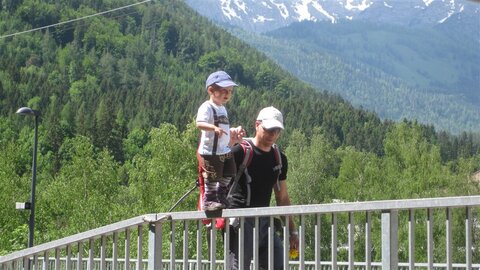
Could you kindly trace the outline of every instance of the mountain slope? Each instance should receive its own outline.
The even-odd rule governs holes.
[[[106,148],[115,153],[115,158],[121,161],[127,155],[121,145],[128,133],[134,129],[155,127],[165,122],[174,124],[182,129],[193,120],[197,107],[208,97],[203,86],[206,76],[214,70],[225,69],[240,85],[228,107],[231,123],[244,125],[252,135],[252,122],[260,107],[274,105],[284,112],[287,129],[285,137],[296,128],[310,134],[313,127],[322,127],[334,145],[354,145],[359,149],[381,154],[383,138],[389,124],[383,123],[375,114],[356,109],[337,96],[315,92],[313,88],[293,77],[258,51],[202,18],[181,2],[174,0],[169,0],[162,3],[142,6],[124,13],[101,17],[49,31],[26,34],[0,40],[0,102],[0,115],[7,118],[16,117],[14,113],[19,107],[28,106],[42,111],[42,119],[46,129],[44,151],[60,155],[58,151],[66,138],[81,135],[90,137],[99,149]],[[5,34],[40,26],[48,14],[73,14],[83,16],[94,13],[93,9],[76,8],[68,3],[36,6],[34,1],[27,0],[16,2],[19,6],[0,6],[0,29],[5,29]],[[104,1],[101,11],[122,5],[117,1]],[[60,16],[47,17],[56,23]]]
[[[187,3],[202,14],[206,14],[219,23],[228,25],[237,26],[248,31],[264,32],[287,26],[295,22],[308,21],[320,22],[324,21],[335,23],[347,20],[365,20],[374,22],[413,26],[420,26],[441,24],[458,15],[466,16],[472,19],[478,17],[479,9],[475,4],[466,0],[339,0],[335,1],[309,0],[268,0],[264,1],[246,0],[186,0]]]
[[[323,23],[301,23],[271,34],[271,37],[252,35],[237,31],[238,35],[266,53],[293,74],[319,88],[338,93],[357,106],[374,111],[382,117],[395,120],[408,119],[417,119],[422,123],[434,124],[437,128],[457,133],[467,130],[479,132],[480,120],[480,106],[478,89],[474,87],[479,75],[475,60],[479,58],[478,53],[469,56],[468,50],[462,50],[464,57],[472,57],[462,67],[457,70],[450,67],[453,62],[461,65],[460,54],[452,55],[452,58],[438,59],[436,63],[406,60],[402,61],[394,58],[421,58],[422,54],[414,53],[410,50],[403,54],[395,54],[387,48],[394,45],[382,45],[374,41],[376,33],[358,34],[360,38],[346,37],[339,28]],[[350,53],[357,59],[365,57],[366,61],[350,61],[353,57],[347,57]],[[377,48],[364,53],[360,50],[368,46]],[[400,77],[395,69],[403,71],[404,78]],[[348,42],[338,42],[337,37],[348,40]],[[464,78],[465,74],[470,74],[470,78]],[[449,92],[449,87],[457,92]],[[440,74],[440,78],[431,78]],[[415,74],[409,71],[416,69]]]
[[[356,105],[376,112],[383,118],[398,120],[405,118],[418,120],[424,123],[433,124],[439,129],[457,133],[464,131],[480,131],[480,50],[480,23],[479,16],[480,5],[466,1],[413,1],[385,1],[380,5],[375,1],[338,1],[336,6],[326,7],[334,2],[317,2],[332,14],[355,13],[351,20],[335,20],[334,25],[328,21],[315,23],[307,20],[265,33],[261,36],[250,35],[233,27],[227,26],[231,31],[268,55],[291,73],[318,88],[337,93]],[[231,24],[239,25],[245,29],[250,29],[251,17],[264,9],[256,10],[257,6],[249,1],[235,1],[235,3],[244,3],[246,12],[233,23],[234,18],[229,18]],[[352,8],[354,4],[371,3],[363,8]],[[316,1],[292,1],[290,5],[301,2],[311,5]],[[222,21],[225,17],[215,15],[216,21]],[[233,6],[233,2],[224,1],[222,7],[228,3]],[[290,12],[289,21],[295,21]]]

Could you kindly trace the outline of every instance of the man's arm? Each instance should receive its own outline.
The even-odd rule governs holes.
[[[241,127],[243,126],[239,126],[235,128],[230,128],[230,139],[229,146],[231,147],[236,144],[242,142],[243,138],[246,134],[246,131]]]
[[[286,182],[287,181],[279,181],[280,187],[280,189],[274,188],[275,195],[276,201],[278,206],[287,206],[291,205],[290,199],[288,193]],[[298,249],[298,232],[293,221],[293,217],[289,216],[288,219],[289,224],[290,242],[290,247],[294,249]]]

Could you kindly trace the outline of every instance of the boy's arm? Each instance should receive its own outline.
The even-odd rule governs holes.
[[[202,130],[207,131],[214,131],[220,138],[223,134],[227,134],[222,128],[218,127],[213,124],[209,124],[211,123],[197,121],[196,123],[196,127]]]

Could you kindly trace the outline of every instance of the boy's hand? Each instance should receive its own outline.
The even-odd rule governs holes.
[[[226,134],[225,135],[228,133],[221,128],[216,126],[215,126],[214,132],[218,135],[219,139],[222,135]]]

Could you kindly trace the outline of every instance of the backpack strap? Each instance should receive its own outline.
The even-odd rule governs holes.
[[[215,109],[213,106],[214,105],[209,104],[211,109],[212,109],[214,121],[214,124],[217,128],[219,125],[219,121],[216,110]],[[218,136],[214,131],[214,138],[212,151],[212,155],[216,155],[217,148],[218,142]]]
[[[281,154],[278,145],[274,144],[273,145],[272,147],[274,151],[275,163],[276,164],[273,168],[275,174],[277,190],[280,191],[280,188],[279,177],[281,173],[282,165]]]
[[[232,194],[231,194],[238,184],[238,182],[241,177],[245,172],[253,157],[253,148],[251,143],[247,140],[243,140],[240,144],[242,148],[244,153],[243,160],[239,167],[237,168],[237,172],[233,180],[232,186],[230,188],[228,193],[227,198],[231,198]]]

